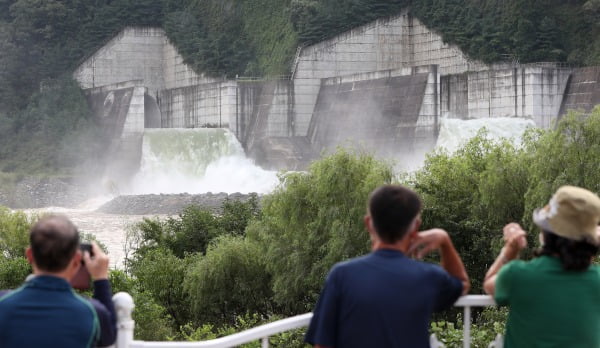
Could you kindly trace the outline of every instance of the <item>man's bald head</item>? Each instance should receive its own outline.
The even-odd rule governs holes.
[[[73,223],[64,216],[54,215],[41,218],[30,230],[30,245],[36,266],[41,270],[49,272],[59,272],[66,269],[78,248],[79,244],[79,234],[77,229]]]

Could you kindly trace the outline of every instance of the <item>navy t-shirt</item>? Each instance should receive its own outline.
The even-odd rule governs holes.
[[[10,292],[0,291],[0,347],[56,347],[65,348],[76,347],[107,346],[113,344],[116,338],[116,319],[109,280],[94,280],[94,299],[86,299],[76,294],[66,280],[54,276],[38,275],[25,282],[23,286]]]
[[[414,348],[429,347],[429,321],[432,313],[451,307],[462,293],[462,283],[439,266],[407,258],[401,252],[393,250],[378,250],[370,254],[334,265],[327,278],[324,288],[317,303],[305,340],[309,343],[338,348],[359,347],[409,347]]]

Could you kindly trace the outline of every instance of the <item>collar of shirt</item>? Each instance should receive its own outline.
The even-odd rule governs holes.
[[[67,290],[71,289],[71,285],[63,278],[53,276],[45,275],[37,275],[25,283],[25,287],[36,288],[40,288],[56,290]]]
[[[385,257],[392,258],[405,257],[405,256],[401,251],[392,249],[378,249],[373,252],[375,255]]]

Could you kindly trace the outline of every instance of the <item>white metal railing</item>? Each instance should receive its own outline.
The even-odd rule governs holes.
[[[115,348],[161,348],[182,347],[205,348],[220,348],[229,347],[260,340],[263,348],[269,348],[269,337],[287,331],[308,326],[313,314],[308,313],[280,320],[227,336],[206,341],[196,342],[170,342],[164,341],[154,342],[133,340],[134,322],[131,315],[134,307],[134,302],[129,294],[121,292],[114,295],[113,299],[117,314],[117,320],[118,334]],[[471,344],[471,307],[479,307],[494,306],[495,302],[489,295],[469,295],[461,297],[454,305],[458,307],[464,307],[463,348],[469,348]],[[495,341],[490,343],[489,348],[503,348],[503,337],[499,334]],[[430,340],[431,348],[442,348],[445,346],[432,334]]]

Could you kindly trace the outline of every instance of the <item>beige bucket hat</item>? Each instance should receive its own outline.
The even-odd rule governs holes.
[[[542,229],[568,239],[580,241],[585,240],[589,242],[598,243],[596,229],[600,220],[600,198],[592,192],[582,188],[573,186],[562,186],[556,192],[547,205],[543,208],[535,210],[533,214],[533,221]]]

